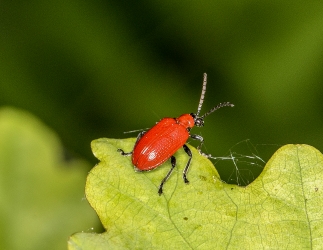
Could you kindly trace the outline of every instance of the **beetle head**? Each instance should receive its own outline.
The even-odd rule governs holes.
[[[198,127],[203,127],[204,125],[204,121],[203,117],[199,117],[195,114],[193,113],[189,114],[193,117],[194,121],[194,125]]]

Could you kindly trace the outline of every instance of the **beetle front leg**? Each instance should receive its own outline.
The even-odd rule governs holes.
[[[117,151],[121,153],[121,155],[125,156],[129,156],[132,155],[132,151],[127,153],[123,152],[125,151],[121,149],[117,149]],[[140,139],[146,132],[147,131],[143,131],[139,133],[136,140],[135,145],[137,144],[137,143]]]
[[[165,183],[169,178],[172,172],[176,165],[176,158],[173,156],[171,156],[171,164],[172,166],[170,170],[162,181],[159,187],[158,193],[160,196],[163,192],[163,186]]]
[[[200,143],[197,148],[197,149],[202,156],[208,157],[212,156],[210,154],[206,154],[201,151],[201,148],[204,142],[204,140],[202,136],[194,134],[192,134],[189,136],[193,139],[201,141],[200,142]]]
[[[193,139],[201,141],[200,142],[200,143],[197,148],[200,153],[201,153],[201,150],[200,150],[204,142],[204,138],[202,136],[194,134],[192,134],[189,136]]]

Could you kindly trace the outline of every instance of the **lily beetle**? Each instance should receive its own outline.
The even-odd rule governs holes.
[[[204,72],[202,91],[199,102],[197,112],[189,114],[184,114],[176,118],[163,118],[150,129],[147,131],[140,132],[138,136],[132,152],[126,153],[121,149],[117,149],[122,155],[127,156],[132,155],[132,163],[134,166],[136,171],[149,171],[156,168],[161,165],[170,158],[171,160],[171,168],[167,174],[163,179],[159,187],[158,193],[160,196],[163,192],[163,187],[166,181],[167,181],[176,165],[176,159],[173,155],[181,146],[189,157],[187,164],[183,171],[183,179],[185,183],[190,183],[186,176],[189,169],[192,158],[192,153],[188,146],[185,144],[189,137],[201,142],[197,148],[201,155],[208,156],[200,151],[204,141],[202,136],[189,133],[194,126],[201,127],[204,125],[204,118],[220,108],[227,106],[233,107],[234,105],[228,102],[221,103],[214,107],[202,116],[199,116],[205,96],[207,80],[207,74]]]

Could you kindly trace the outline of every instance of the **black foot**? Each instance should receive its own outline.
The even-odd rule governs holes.
[[[121,149],[117,149],[117,151],[121,153],[121,155],[126,156],[132,155],[132,152],[126,153]]]

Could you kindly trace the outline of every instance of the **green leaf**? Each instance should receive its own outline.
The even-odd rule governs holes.
[[[95,214],[84,198],[84,184],[88,163],[79,159],[72,159],[65,161],[63,155],[63,148],[56,134],[54,133],[31,114],[12,108],[1,108],[0,113],[0,229],[0,249],[31,249],[66,249],[66,240],[70,234],[77,230],[90,229],[97,222]]]
[[[184,184],[182,178],[182,170],[187,160],[187,156],[181,148],[176,154],[178,165],[171,177],[165,185],[163,196],[157,196],[158,185],[171,166],[169,162],[150,172],[134,172],[130,157],[123,157],[117,151],[117,147],[128,151],[132,150],[135,140],[98,139],[92,142],[92,150],[100,162],[88,175],[86,186],[86,197],[99,216],[107,232],[98,235],[85,233],[74,234],[69,243],[70,249],[262,249],[318,249],[323,247],[323,215],[322,211],[323,201],[323,155],[313,147],[306,145],[287,145],[279,149],[268,162],[260,176],[252,183],[244,188],[222,182],[212,162],[201,156],[192,146],[193,158],[188,177],[190,181],[189,185]]]

